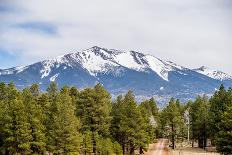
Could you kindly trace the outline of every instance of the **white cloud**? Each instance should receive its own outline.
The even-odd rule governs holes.
[[[0,47],[8,50],[13,53],[17,52],[21,54],[21,58],[25,64],[66,53],[88,48],[95,45],[101,46],[107,48],[113,48],[127,50],[137,50],[142,52],[151,54],[164,59],[168,59],[185,66],[190,67],[197,67],[203,65],[222,70],[232,74],[231,66],[232,48],[232,10],[232,3],[228,0],[153,0],[119,0],[115,1],[103,0],[87,0],[83,1],[79,0],[16,0],[11,0],[5,3],[13,11],[7,11],[0,14],[1,21],[0,26]],[[48,34],[38,31],[19,28],[15,25],[20,24],[31,23],[34,22],[41,22],[53,25],[56,29],[56,34]]]

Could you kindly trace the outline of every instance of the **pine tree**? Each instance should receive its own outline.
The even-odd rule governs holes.
[[[171,139],[172,147],[173,150],[175,147],[176,140],[180,134],[181,128],[184,122],[183,120],[183,116],[181,116],[181,113],[177,102],[172,98],[169,103],[168,106],[162,111],[164,112],[163,116],[165,119],[166,125],[168,129],[169,138]]]
[[[63,88],[65,89],[62,89],[62,93],[58,93],[55,101],[53,105],[52,106],[53,110],[51,114],[51,123],[48,133],[49,131],[49,147],[52,152],[56,154],[79,154],[80,150],[81,141],[82,141],[81,135],[79,132],[80,127],[80,123],[79,119],[75,116],[75,108],[71,101],[72,101],[71,96],[70,98],[68,89]]]
[[[222,153],[226,155],[228,155],[232,154],[232,114],[232,100],[230,107],[229,105],[226,111],[222,114],[222,120],[219,126],[220,131],[217,133],[216,138],[216,142],[217,150]]]
[[[87,154],[91,154],[93,150],[92,137],[92,132],[90,131],[85,131],[83,134],[82,148],[81,151],[86,155]]]
[[[109,129],[111,120],[111,116],[110,115],[112,107],[111,106],[111,97],[110,95],[104,88],[101,84],[97,84],[94,88],[95,89],[91,89],[89,88],[85,89],[78,94],[78,97],[76,105],[76,115],[81,118],[82,128],[82,132],[86,131],[90,131],[93,133],[97,132],[99,135],[105,138],[110,135],[109,134]],[[93,137],[93,151],[95,154],[96,150],[96,141]]]
[[[216,91],[214,95],[211,97],[210,102],[210,110],[209,115],[210,121],[211,137],[213,141],[216,145],[218,151],[224,154],[231,154],[232,152],[231,134],[232,128],[231,122],[232,120],[231,116],[232,98],[232,91],[230,88],[228,91],[223,87],[225,86],[221,85],[219,91]]]
[[[76,87],[71,87],[70,92],[69,90],[70,94],[71,98],[72,96],[72,103],[74,103],[74,105],[77,101],[78,97],[78,93],[79,93]]]
[[[211,97],[209,101],[210,105],[209,115],[210,121],[209,120],[210,125],[211,133],[210,133],[213,144],[215,143],[216,134],[220,131],[219,126],[222,120],[222,115],[225,111],[227,107],[227,106],[231,104],[231,95],[228,94],[230,93],[226,91],[224,86],[222,84],[219,89],[219,91],[216,91],[212,97]]]
[[[32,152],[32,153],[36,153],[41,154],[45,152],[46,141],[45,134],[45,127],[43,123],[45,118],[42,107],[37,103],[37,99],[36,97],[40,94],[34,93],[39,91],[37,90],[33,91],[30,89],[24,89],[22,94],[24,105],[25,105],[28,117],[28,122],[30,123],[30,127],[32,139],[30,144],[30,148]],[[33,94],[31,93],[32,91],[33,93]]]
[[[122,100],[122,96],[119,97],[113,107],[113,113],[112,111],[113,117],[111,131],[116,132],[114,135],[115,139],[121,144],[123,152],[123,154],[125,154],[127,149],[128,149],[130,154],[133,154],[135,149],[140,148],[138,147],[143,147],[145,143],[146,143],[148,138],[147,139],[148,134],[145,127],[146,123],[143,118],[135,100],[134,94],[130,90],[125,96]],[[119,109],[116,108],[118,107]],[[116,122],[119,121],[118,123]]]
[[[59,91],[57,84],[55,82],[51,82],[47,89],[48,95],[52,98],[50,99],[54,99],[57,94],[58,94],[58,89]]]
[[[156,137],[155,132],[157,128],[158,113],[158,109],[156,104],[153,98],[149,99],[151,100],[146,100],[141,103],[138,108],[140,108],[139,109],[141,113],[142,118],[143,116],[143,120],[141,126],[143,127],[144,131],[141,131],[143,136],[143,138],[140,142],[140,154],[144,153],[143,152],[143,149],[146,149],[146,145],[150,143],[152,143],[155,138]]]
[[[0,101],[3,101],[7,99],[7,85],[5,83],[1,82],[0,85]]]
[[[6,151],[7,152],[11,154],[19,153],[24,154],[28,154],[31,152],[30,149],[30,143],[32,139],[31,134],[30,125],[28,121],[27,114],[25,109],[26,109],[23,103],[20,99],[15,99],[8,102],[5,108],[6,108],[4,112],[4,118],[2,121],[4,122],[3,127],[2,125],[3,130],[2,132],[4,136],[3,141],[4,142],[3,147]]]
[[[196,102],[193,102],[190,108],[190,116],[191,122],[192,134],[193,142],[195,138],[196,139],[198,140],[198,144],[200,148],[205,148],[207,143],[208,133],[207,127],[208,125],[208,121],[209,117],[208,116],[209,106],[207,97],[205,96],[202,97],[198,96],[195,101]]]
[[[1,100],[1,116],[0,125],[1,123],[1,128],[0,128],[3,139],[3,143],[2,148],[6,154],[14,154],[18,153],[29,154],[30,152],[31,131],[30,128],[26,111],[25,105],[23,104],[20,92],[16,89],[13,83],[11,83],[7,86],[1,83],[1,91],[4,92],[4,96]]]
[[[117,155],[122,155],[122,148],[120,144],[116,141],[113,143],[113,149],[114,151],[113,152]]]
[[[117,101],[113,102],[112,106],[112,110],[111,115],[113,117],[111,122],[110,131],[110,132],[112,136],[116,141],[120,143],[121,144],[119,144],[123,152],[124,155],[125,153],[125,133],[121,131],[119,131],[120,127],[120,122],[122,121],[123,117],[123,109],[124,111],[123,99],[122,95],[119,95],[116,100]]]
[[[38,97],[40,93],[40,89],[38,84],[32,84],[30,88],[29,89],[31,93],[34,97]]]

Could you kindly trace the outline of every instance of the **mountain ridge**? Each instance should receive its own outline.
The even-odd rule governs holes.
[[[39,83],[44,90],[50,81],[56,81],[61,86],[66,85],[75,85],[82,89],[83,88],[91,86],[99,82],[103,84],[111,93],[113,97],[130,89],[134,91],[137,96],[148,97],[156,96],[164,101],[160,102],[167,102],[167,99],[171,97],[178,97],[184,101],[202,93],[210,94],[222,83],[229,87],[232,86],[232,77],[220,71],[205,69],[207,68],[190,69],[170,61],[165,61],[149,54],[145,54],[133,51],[125,51],[102,48],[95,46],[94,47],[73,53],[66,54],[55,58],[42,61],[29,65],[0,70],[0,80],[5,82],[14,81],[17,87],[23,88],[32,84],[33,83]]]

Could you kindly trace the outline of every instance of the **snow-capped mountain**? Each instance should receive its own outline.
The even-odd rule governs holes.
[[[105,87],[113,96],[124,93],[130,89],[134,91],[138,100],[154,96],[161,103],[166,103],[169,98],[172,97],[178,98],[184,101],[195,97],[196,95],[204,93],[211,94],[222,82],[227,86],[232,86],[232,78],[224,73],[219,71],[215,72],[205,68],[201,68],[192,70],[169,61],[162,60],[151,55],[147,55],[133,51],[123,51],[101,48],[96,46],[89,49],[73,53],[68,54],[40,62],[27,66],[15,67],[13,68],[0,70],[0,81],[9,82],[13,80],[18,88],[23,88],[38,82],[44,91],[51,81],[56,81],[61,88],[64,85],[76,86],[80,89],[93,86],[98,82],[102,83]]]
[[[168,72],[178,69],[183,68],[171,62],[166,62],[159,59],[153,56],[149,55],[145,55],[141,53],[135,52],[133,51],[125,52],[114,50],[109,50],[97,47],[92,48],[88,49],[81,52],[78,52],[58,57],[54,59],[43,61],[43,68],[41,71],[41,78],[48,76],[51,71],[51,68],[55,66],[59,68],[59,65],[63,64],[67,65],[71,67],[75,67],[77,65],[81,65],[82,68],[88,70],[89,74],[96,77],[100,73],[117,73],[116,76],[121,72],[124,70],[116,70],[114,68],[123,67],[137,71],[141,72],[145,72],[149,70],[149,69],[153,71],[159,75],[164,80],[168,81]],[[23,68],[25,67],[20,67]]]
[[[225,80],[232,80],[232,76],[229,75],[221,71],[211,69],[207,67],[203,66],[201,67],[193,70],[199,73],[203,74],[212,78],[215,79],[222,81]]]

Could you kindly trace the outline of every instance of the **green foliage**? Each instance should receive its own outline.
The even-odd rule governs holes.
[[[167,107],[164,108],[162,112],[162,121],[166,122],[163,125],[164,130],[166,130],[166,135],[168,136],[172,143],[172,147],[173,149],[175,148],[175,144],[176,140],[180,138],[183,139],[183,135],[184,136],[182,131],[183,131],[185,127],[184,124],[184,119],[182,114],[181,113],[182,108],[181,107],[178,100],[176,101],[172,98],[167,106]]]
[[[32,138],[30,145],[30,149],[32,150],[32,153],[43,153],[45,150],[46,143],[45,134],[45,127],[43,123],[45,118],[42,107],[36,102],[37,100],[36,96],[40,95],[38,93],[37,95],[34,91],[31,92],[31,89],[24,89],[22,93],[22,96],[24,104],[25,105],[28,117],[28,122],[30,125],[31,134]],[[33,92],[35,93],[32,94],[32,92]],[[36,92],[38,92],[37,90]]]
[[[93,149],[92,132],[90,131],[84,131],[83,136],[83,140],[81,146],[82,144],[82,150],[84,154],[88,154],[92,153]]]
[[[70,98],[68,88],[63,88],[61,93],[57,94],[56,101],[54,106],[56,107],[52,114],[51,115],[51,121],[49,133],[49,145],[51,149],[52,152],[59,154],[68,154],[66,153],[78,154],[80,151],[81,138],[81,134],[79,132],[80,127],[80,123],[79,119],[75,116],[74,107],[74,106],[71,101],[72,101],[71,96]]]
[[[209,113],[210,121],[210,126],[209,126],[211,131],[210,136],[211,134],[211,138],[216,145],[218,151],[224,154],[232,154],[232,143],[231,139],[232,135],[232,124],[231,126],[232,119],[231,115],[232,99],[232,89],[226,90],[222,84],[220,88],[220,89],[211,97],[210,102],[210,109]]]
[[[219,125],[219,131],[216,136],[216,141],[217,149],[218,151],[223,153],[224,154],[232,154],[232,114],[232,102],[231,104],[228,108],[222,115],[222,120],[220,124]]]
[[[109,132],[110,122],[112,118],[110,115],[111,111],[111,97],[109,93],[99,84],[98,84],[93,88],[95,89],[91,89],[89,88],[85,89],[78,94],[78,99],[76,105],[76,114],[81,120],[82,126],[82,130],[83,132],[88,130],[92,132],[97,132],[104,137],[108,136]]]
[[[97,152],[102,155],[112,155],[114,154],[113,143],[112,143],[110,138],[99,138],[97,142]]]
[[[142,125],[141,123],[142,127],[146,130],[140,132],[145,132],[143,133],[142,133],[143,139],[144,140],[140,141],[140,147],[145,148],[148,143],[152,143],[152,142],[157,136],[155,131],[157,130],[159,117],[158,116],[158,109],[156,104],[153,98],[149,99],[151,100],[146,100],[141,103],[138,107],[139,111],[140,110],[142,118],[143,118]]]
[[[190,107],[190,118],[192,134],[192,139],[197,139],[199,147],[203,148],[207,147],[206,146],[207,139],[209,135],[209,130],[207,129],[209,120],[209,115],[208,117],[209,109],[209,105],[207,97],[205,96],[202,97],[198,96],[195,101],[195,102],[192,103]]]
[[[50,97],[52,97],[53,100],[55,96],[56,96],[58,92],[58,87],[56,83],[55,82],[51,82],[47,89],[47,91]]]
[[[122,155],[123,151],[122,153],[122,148],[120,144],[116,141],[113,143],[113,152],[117,155]]]
[[[127,149],[125,148],[128,147],[129,149],[129,153],[133,153],[135,149],[139,148],[140,147],[145,148],[148,143],[150,142],[153,137],[154,130],[153,129],[149,119],[152,114],[152,112],[151,108],[149,103],[147,104],[141,105],[140,108],[138,106],[135,100],[135,98],[131,90],[125,95],[125,97],[119,96],[116,101],[113,105],[112,115],[113,117],[111,128],[111,132],[114,138],[122,145],[123,153],[125,153]],[[147,105],[150,107],[150,109],[149,114],[144,113],[144,117],[141,112],[144,112]]]
[[[26,112],[26,108],[21,99],[10,99],[4,106],[3,114],[4,116],[1,120],[1,131],[3,135],[3,145],[2,147],[10,153],[14,154],[17,153],[23,153],[28,154],[31,152],[30,147],[30,143],[32,139],[30,125],[28,121],[28,117]]]
[[[138,104],[132,91],[130,91],[124,96],[120,95],[112,104],[111,96],[100,83],[93,88],[89,88],[79,91],[74,87],[70,88],[65,86],[60,90],[54,81],[49,86],[46,92],[40,92],[39,85],[35,84],[21,91],[17,90],[13,83],[6,84],[0,82],[0,152],[7,154],[45,154],[45,153],[74,155],[75,154],[89,154],[110,155],[133,154],[136,149],[139,149],[141,154],[146,149],[149,143],[155,142],[158,136],[167,137],[171,140],[174,149],[177,139],[182,141],[186,138],[187,128],[186,120],[190,118],[191,139],[198,140],[199,146],[205,148],[207,139],[211,139],[216,146],[218,151],[226,155],[232,154],[232,89],[226,90],[223,86],[209,99],[205,96],[196,98],[195,102],[188,102],[186,106],[182,105],[179,100],[171,99],[168,105],[159,111],[154,99],[146,100]],[[189,113],[189,117],[185,116],[187,110]]]

